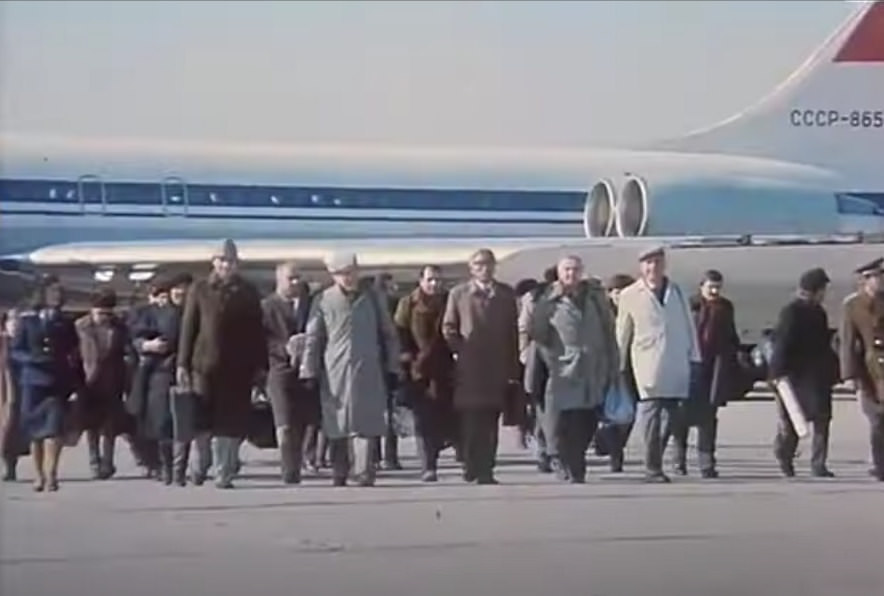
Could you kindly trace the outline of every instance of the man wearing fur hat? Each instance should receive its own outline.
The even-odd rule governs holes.
[[[252,388],[263,385],[268,361],[260,297],[256,287],[238,273],[238,251],[234,242],[228,239],[222,243],[212,260],[213,270],[207,278],[195,282],[187,295],[182,319],[177,358],[177,385],[183,388],[191,388],[205,399],[210,430],[214,437],[215,483],[218,488],[230,489],[239,464],[239,448],[248,431],[248,422],[250,418]]]

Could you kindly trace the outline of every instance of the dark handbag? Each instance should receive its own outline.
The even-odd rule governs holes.
[[[268,401],[260,400],[252,401],[250,411],[247,438],[248,442],[257,448],[262,449],[273,449],[278,448],[275,425],[273,417],[271,405]]]
[[[80,398],[72,401],[64,402],[63,409],[62,442],[65,447],[75,447],[79,441],[84,429],[83,408]]]
[[[193,439],[196,433],[196,421],[199,396],[191,391],[185,390],[175,386],[170,389],[170,402],[171,414],[173,425],[173,437],[175,441],[189,442]]]
[[[527,403],[526,396],[521,384],[509,383],[507,387],[504,399],[504,407],[502,413],[502,422],[504,427],[524,427],[528,422]]]

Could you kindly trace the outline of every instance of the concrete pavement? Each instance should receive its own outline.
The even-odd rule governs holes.
[[[244,476],[232,492],[212,487],[165,487],[139,478],[126,449],[120,449],[118,478],[104,482],[90,481],[84,445],[65,453],[60,493],[35,495],[29,487],[30,461],[20,462],[21,483],[2,486],[0,549],[0,592],[5,596],[123,593],[127,596],[269,594],[316,596],[420,594],[424,596],[482,595],[671,596],[691,595],[868,596],[884,593],[884,486],[868,477],[867,427],[854,402],[836,402],[831,457],[835,480],[809,479],[805,444],[795,480],[781,480],[769,450],[775,423],[772,403],[733,404],[721,412],[720,480],[701,480],[696,471],[665,486],[641,484],[637,442],[632,442],[626,475],[607,474],[605,462],[592,457],[588,485],[561,485],[537,472],[509,429],[501,436],[500,486],[465,486],[449,454],[438,486],[418,482],[412,440],[404,444],[406,471],[382,474],[377,488],[332,488],[328,479],[308,479],[299,487],[281,487],[273,452],[244,448]]]

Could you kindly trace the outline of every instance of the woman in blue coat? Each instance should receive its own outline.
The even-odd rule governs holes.
[[[18,332],[12,341],[11,358],[20,366],[19,379],[21,394],[21,428],[29,439],[37,476],[34,486],[35,491],[58,491],[58,466],[63,444],[64,420],[69,400],[82,384],[82,369],[79,363],[78,340],[73,321],[61,310],[64,299],[63,290],[57,278],[51,277],[42,280],[31,301],[32,310],[22,315]]]

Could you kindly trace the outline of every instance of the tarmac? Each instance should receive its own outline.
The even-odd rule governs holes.
[[[331,488],[329,478],[308,478],[298,487],[281,486],[274,452],[243,448],[243,475],[234,491],[220,491],[212,487],[168,487],[141,478],[126,448],[118,449],[118,475],[110,481],[90,481],[84,443],[64,453],[61,489],[56,493],[32,493],[29,461],[20,462],[21,481],[2,486],[2,531],[0,535],[0,592],[5,596],[124,594],[128,596],[184,595],[293,594],[308,596],[482,595],[699,596],[871,596],[884,593],[884,567],[881,555],[884,538],[884,485],[868,477],[868,429],[855,401],[835,403],[830,462],[836,479],[812,479],[808,474],[809,440],[802,443],[796,479],[782,479],[770,452],[776,417],[771,402],[732,403],[720,414],[719,480],[700,479],[691,453],[690,474],[667,485],[643,485],[636,441],[630,442],[626,474],[609,474],[604,459],[591,457],[589,481],[584,485],[564,485],[536,471],[529,452],[519,447],[513,429],[505,429],[501,437],[498,486],[465,485],[450,453],[446,453],[438,485],[420,484],[412,439],[402,441],[404,471],[382,472],[376,488]]]

